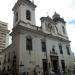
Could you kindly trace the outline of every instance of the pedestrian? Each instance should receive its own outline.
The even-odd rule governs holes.
[[[37,75],[36,69],[34,69],[34,75]]]

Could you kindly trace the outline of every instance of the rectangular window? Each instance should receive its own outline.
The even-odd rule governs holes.
[[[16,57],[15,52],[13,56],[13,61],[12,66],[14,66],[15,68],[16,64]]]
[[[8,53],[8,62],[10,62],[10,53]]]
[[[15,17],[15,21],[18,21],[18,12],[16,12]]]
[[[31,13],[28,9],[26,12],[26,18],[27,20],[31,20]]]
[[[4,63],[3,64],[7,63],[6,62],[6,54],[4,57]]]
[[[46,42],[45,41],[41,41],[42,47],[42,51],[45,52],[46,52]]]
[[[8,72],[10,70],[8,65],[7,70]]]
[[[59,46],[60,54],[63,54],[62,46],[60,44]]]
[[[0,60],[0,64],[1,66],[1,62]]]
[[[27,38],[26,41],[26,49],[28,50],[32,50],[32,39],[31,38]]]
[[[5,72],[6,68],[4,66],[2,71]]]
[[[70,51],[68,46],[67,48],[66,46],[67,54],[70,55]]]
[[[63,72],[65,73],[65,61],[63,60],[61,60],[61,64]]]

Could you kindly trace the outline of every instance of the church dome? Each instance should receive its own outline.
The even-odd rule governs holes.
[[[55,12],[53,16],[52,17],[54,22],[58,22],[59,21],[63,23],[65,23],[64,19],[60,17],[60,15],[59,14]]]
[[[55,12],[53,16],[53,19],[58,18],[60,18],[60,15],[59,14]]]

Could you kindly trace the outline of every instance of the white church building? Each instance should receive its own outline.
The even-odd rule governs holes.
[[[24,72],[29,75],[33,75],[35,68],[36,70],[36,72],[42,72],[44,74],[48,71],[49,73],[50,69],[51,69],[55,71],[56,72],[59,68],[60,70],[61,71],[66,72],[66,69],[70,69],[73,65],[73,61],[72,52],[70,46],[70,42],[67,34],[66,27],[66,23],[63,18],[61,18],[59,14],[55,12],[52,18],[48,16],[46,17],[42,17],[40,18],[41,22],[41,26],[40,27],[36,26],[35,17],[35,10],[36,6],[32,1],[28,0],[18,0],[12,10],[13,10],[14,14],[13,25],[13,29],[11,34],[12,38],[12,44],[10,45],[5,49],[4,49],[2,53],[0,53],[1,66],[0,68],[3,72],[22,73]]]

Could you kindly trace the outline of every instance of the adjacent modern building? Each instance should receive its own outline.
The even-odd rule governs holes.
[[[59,14],[55,12],[52,18],[48,16],[46,17],[42,17],[40,18],[41,22],[41,26],[40,27],[36,26],[35,17],[35,11],[36,5],[32,2],[29,0],[18,0],[14,7],[12,9],[14,13],[13,28],[11,35],[12,37],[12,44],[2,51],[4,52],[1,53],[2,57],[1,56],[2,60],[1,66],[2,65],[1,69],[3,72],[20,73],[24,73],[24,72],[28,75],[33,75],[35,71],[38,73],[40,72],[44,74],[47,72],[49,73],[52,68],[55,72],[56,72],[59,68],[61,72],[66,72],[66,70],[71,68],[73,65],[73,58],[70,46],[70,42],[67,34],[66,27],[66,23],[64,19],[60,17],[60,15]]]
[[[8,24],[4,22],[0,21],[0,52],[2,52],[2,50],[6,48],[8,45],[9,39],[9,35]]]

